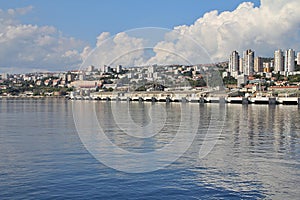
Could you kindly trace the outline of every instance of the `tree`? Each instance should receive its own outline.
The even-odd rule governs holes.
[[[145,85],[139,87],[134,91],[146,91],[146,89]]]
[[[237,81],[234,77],[230,76],[229,77],[225,77],[223,78],[223,82],[225,85],[230,84],[237,84]]]

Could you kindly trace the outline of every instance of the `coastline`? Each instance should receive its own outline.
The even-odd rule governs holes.
[[[45,99],[47,98],[52,99],[50,98],[55,99],[67,99],[67,97],[65,96],[0,96],[0,100],[3,99]]]
[[[202,97],[204,96],[197,97],[199,96],[184,95],[178,96],[178,94],[174,93],[175,95],[166,94],[162,93],[159,95],[153,95],[150,93],[137,93],[133,95],[127,95],[116,93],[116,94],[109,92],[104,92],[96,95],[84,96],[77,95],[75,96],[71,95],[61,96],[0,96],[0,100],[5,99],[63,99],[73,101],[105,101],[109,102],[112,101],[119,102],[117,101],[128,102],[151,102],[180,103],[197,103],[201,104],[208,103],[231,104],[254,104],[277,105],[296,105],[300,106],[300,97],[244,97],[214,96]]]

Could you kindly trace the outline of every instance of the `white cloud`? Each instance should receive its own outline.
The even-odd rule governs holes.
[[[195,39],[202,47],[206,49],[213,61],[222,61],[227,59],[230,52],[234,50],[242,51],[249,48],[255,49],[259,55],[266,56],[272,56],[273,51],[278,48],[293,48],[299,50],[300,34],[300,14],[299,10],[300,4],[300,0],[261,0],[261,7],[254,7],[253,3],[247,2],[240,4],[234,11],[218,13],[217,11],[212,11],[195,21],[193,25],[188,26],[186,25],[175,27],[173,32],[177,31],[184,35]],[[186,37],[179,37],[175,41],[167,41],[157,44],[157,48],[164,48],[179,52],[185,52],[186,57],[193,63],[202,63],[201,58],[194,57],[193,51],[197,50],[194,44],[191,45],[186,42]],[[152,59],[161,60],[167,55],[163,52],[158,54]],[[173,62],[177,60],[175,58]]]
[[[0,9],[0,67],[15,69],[22,68],[30,68],[54,70],[58,69],[65,70],[65,66],[79,65],[83,59],[87,58],[83,66],[92,64],[98,67],[105,65],[123,65],[168,64],[196,64],[227,60],[231,51],[238,50],[241,54],[243,50],[250,48],[256,51],[256,55],[271,56],[276,48],[293,48],[299,51],[300,37],[300,0],[261,0],[261,5],[255,8],[253,3],[245,2],[239,5],[235,10],[218,13],[218,11],[212,11],[205,14],[191,25],[183,25],[164,32],[160,30],[152,32],[147,29],[139,29],[135,35],[130,32],[122,32],[112,37],[109,32],[104,32],[99,35],[94,49],[73,38],[63,36],[54,26],[37,26],[18,22],[17,17],[30,11],[32,7],[23,8],[4,11]],[[148,51],[148,47],[153,47],[153,52]],[[154,40],[149,42],[149,38]]]
[[[91,52],[89,48],[85,48],[86,52],[83,57],[87,58],[83,64],[83,67],[88,67],[86,66],[93,65],[98,67],[102,67],[105,65],[113,65],[111,66],[122,65],[129,66],[142,64],[144,61],[143,56],[144,58],[144,52],[145,42],[142,38],[138,38],[130,36],[124,32],[119,33],[111,37],[109,33],[105,32],[97,36],[97,44],[95,49]],[[90,52],[92,53],[87,57],[85,56]]]
[[[267,56],[272,56],[274,51],[279,48],[293,48],[299,51],[300,35],[300,12],[298,11],[300,4],[300,0],[262,0],[260,7],[255,7],[253,3],[249,2],[241,3],[235,10],[218,13],[218,11],[212,11],[205,14],[191,25],[175,26],[173,30],[166,31],[164,38],[160,41],[156,42],[153,49],[155,55],[148,59],[142,51],[135,54],[129,53],[134,49],[147,47],[146,44],[147,37],[158,33],[154,30],[150,30],[146,28],[144,31],[138,29],[140,37],[132,37],[125,33],[120,33],[112,37],[106,32],[101,34],[97,39],[97,47],[102,49],[94,52],[97,56],[99,65],[108,64],[121,55],[128,53],[123,59],[117,59],[120,64],[128,65],[139,64],[199,64],[227,60],[231,51],[237,50],[241,53],[246,49],[250,48],[256,51],[256,55]]]
[[[205,51],[195,42],[193,38],[187,37],[176,32],[172,32],[171,30],[159,28],[147,27],[147,28],[128,30],[130,31],[119,33],[113,36],[106,32],[100,34],[97,38],[96,48],[92,51],[83,65],[85,67],[92,65],[101,67],[105,65],[110,65],[114,66],[118,65],[129,66],[133,66],[155,64],[175,64],[179,63],[192,64],[190,61],[191,58],[201,58],[206,63],[210,61]],[[191,49],[185,48],[186,44],[193,48]],[[173,42],[181,41],[177,43]]]
[[[96,46],[98,47],[104,44],[103,43],[103,42],[111,37],[110,33],[108,32],[104,32],[102,33],[97,37],[97,41]]]
[[[22,24],[17,20],[17,16],[25,14],[33,8],[30,6],[25,8],[11,9],[7,11],[0,10],[0,66],[3,71],[11,71],[11,69],[17,70],[16,72],[34,68],[52,70],[66,70],[66,67],[70,67],[73,65],[78,66],[81,62],[81,56],[79,52],[84,48],[84,42],[72,38],[63,36],[55,27],[49,26],[40,26],[28,24]]]
[[[33,6],[27,6],[27,7],[12,9],[8,9],[7,12],[9,15],[24,15],[31,11],[33,8]]]

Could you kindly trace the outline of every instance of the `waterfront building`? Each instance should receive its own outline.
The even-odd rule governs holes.
[[[249,50],[244,51],[243,60],[243,71],[245,75],[252,75],[254,71],[254,51],[251,50],[251,49],[247,49]]]
[[[240,57],[237,51],[233,51],[230,56],[229,61],[229,72],[231,73],[239,71],[239,63],[240,65],[239,61]]]
[[[280,72],[284,71],[284,58],[283,53],[281,49],[277,50],[276,50],[274,54],[274,71],[276,72]]]
[[[297,55],[297,65],[300,65],[300,52],[298,52]]]
[[[284,67],[284,71],[287,72],[291,72],[295,71],[295,51],[292,49],[287,50],[285,52]]]

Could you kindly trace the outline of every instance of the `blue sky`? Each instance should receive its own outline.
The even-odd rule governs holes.
[[[152,63],[163,64],[182,64],[174,56],[166,55],[167,50],[175,55],[179,53],[187,60],[194,64],[203,64],[208,61],[199,56],[197,47],[201,46],[209,57],[209,62],[215,62],[226,61],[233,50],[237,50],[241,56],[244,50],[251,49],[255,51],[255,56],[272,57],[276,49],[287,49],[292,48],[299,52],[300,36],[300,0],[294,0],[194,0],[85,0],[0,0],[0,72],[13,72],[45,70],[66,70],[77,68],[87,57],[94,48],[98,48],[101,43],[109,38],[111,39],[101,51],[96,51],[100,54],[95,56],[97,65],[105,65],[120,55],[136,49],[144,49],[147,42],[147,37],[153,37],[161,31],[150,29],[144,30],[133,35],[128,34],[127,30],[145,27],[160,27],[165,29],[162,39],[153,44],[153,51],[146,56],[144,52],[131,57],[126,57],[127,61],[126,65],[143,65]],[[163,52],[155,52],[155,48],[166,50]],[[197,45],[192,46],[191,38]]]
[[[29,6],[33,6],[32,11],[19,19],[25,24],[49,25],[54,26],[65,34],[88,42],[92,45],[95,41],[97,36],[102,32],[107,31],[113,34],[130,29],[142,27],[160,27],[172,29],[174,26],[186,24],[189,25],[205,13],[212,10],[225,11],[232,11],[244,0],[149,0],[151,1],[143,0],[8,0],[0,0],[0,8],[4,10],[11,8],[19,8]],[[257,6],[259,6],[259,0],[250,0]]]

